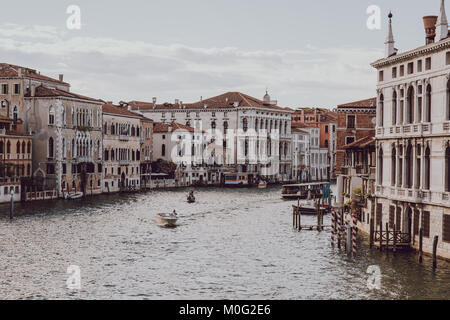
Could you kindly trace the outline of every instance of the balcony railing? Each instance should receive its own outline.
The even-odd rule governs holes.
[[[122,141],[129,141],[130,139],[131,138],[127,135],[119,135],[119,140]]]
[[[130,163],[130,161],[128,160],[119,160],[119,165],[124,166],[128,166]]]

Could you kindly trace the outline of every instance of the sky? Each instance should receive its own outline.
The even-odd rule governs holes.
[[[425,44],[425,35],[422,16],[439,14],[440,0],[309,0],[137,0],[117,1],[95,0],[45,0],[35,1],[15,0],[3,5],[0,15],[0,61],[35,68],[43,74],[57,78],[59,74],[64,74],[64,80],[70,83],[73,92],[114,102],[135,100],[150,101],[156,96],[159,103],[175,101],[193,102],[230,91],[239,91],[261,99],[267,87],[271,97],[284,107],[319,107],[332,108],[339,104],[369,98],[375,96],[376,74],[370,63],[384,56],[384,43],[387,32],[387,15],[392,9],[394,37],[400,53]],[[78,5],[81,13],[81,29],[69,30],[66,23],[70,15],[66,12],[69,5]],[[367,7],[377,5],[381,11],[381,28],[372,30],[367,27]]]

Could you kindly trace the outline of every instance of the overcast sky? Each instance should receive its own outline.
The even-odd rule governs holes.
[[[65,74],[65,80],[71,83],[73,92],[116,102],[134,100],[151,101],[153,96],[158,97],[158,102],[173,101],[177,98],[185,102],[193,102],[229,91],[240,91],[261,99],[267,86],[273,99],[277,99],[281,106],[297,107],[302,106],[334,107],[338,104],[375,96],[376,74],[369,64],[383,55],[388,13],[392,9],[394,16],[393,23],[396,46],[401,52],[424,44],[423,15],[439,14],[440,0],[309,0],[154,0],[146,1],[132,0],[122,1],[88,0],[71,1],[59,0],[15,0],[3,5],[0,15],[0,61],[32,67],[47,75],[55,77],[60,73]],[[66,28],[67,7],[74,4],[81,8],[82,30],[70,30]],[[365,26],[369,15],[365,11],[371,5],[378,5],[381,9],[381,30],[370,30]]]

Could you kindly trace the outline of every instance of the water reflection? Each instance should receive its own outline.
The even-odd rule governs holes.
[[[430,259],[426,256],[423,265],[418,265],[416,255],[399,253],[395,256],[368,249],[364,238],[360,239],[358,258],[354,260],[330,248],[328,232],[292,231],[291,207],[292,203],[280,200],[280,188],[269,188],[265,190],[247,189],[199,189],[196,193],[197,203],[186,204],[187,190],[127,195],[105,195],[85,200],[47,202],[22,205],[16,204],[16,218],[11,224],[8,219],[9,206],[0,206],[0,251],[0,298],[65,299],[81,298],[152,299],[160,298],[221,299],[369,299],[448,299],[450,290],[450,265],[439,260],[439,269],[433,272]],[[69,265],[81,266],[82,288],[80,292],[70,292],[66,287],[66,270]],[[154,221],[155,213],[171,212],[175,209],[180,217],[177,228],[167,229],[158,227]],[[379,265],[382,273],[382,288],[378,291],[368,290],[366,269],[371,265]],[[316,217],[304,217],[304,224],[314,224]],[[330,216],[325,216],[325,222],[329,223]]]

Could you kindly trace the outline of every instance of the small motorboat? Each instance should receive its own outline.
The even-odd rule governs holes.
[[[81,192],[77,192],[79,193],[68,194],[70,193],[65,194],[64,199],[67,200],[74,200],[79,199],[83,197],[83,193]]]
[[[263,181],[261,181],[258,185],[258,189],[266,189],[267,187],[267,183]]]
[[[166,214],[168,213],[158,213],[155,218],[157,224],[163,227],[175,227],[178,219],[178,215],[177,215],[174,210],[174,213]]]
[[[189,194],[187,198],[187,202],[190,203],[195,203],[196,199],[194,195],[194,190],[192,189]]]

